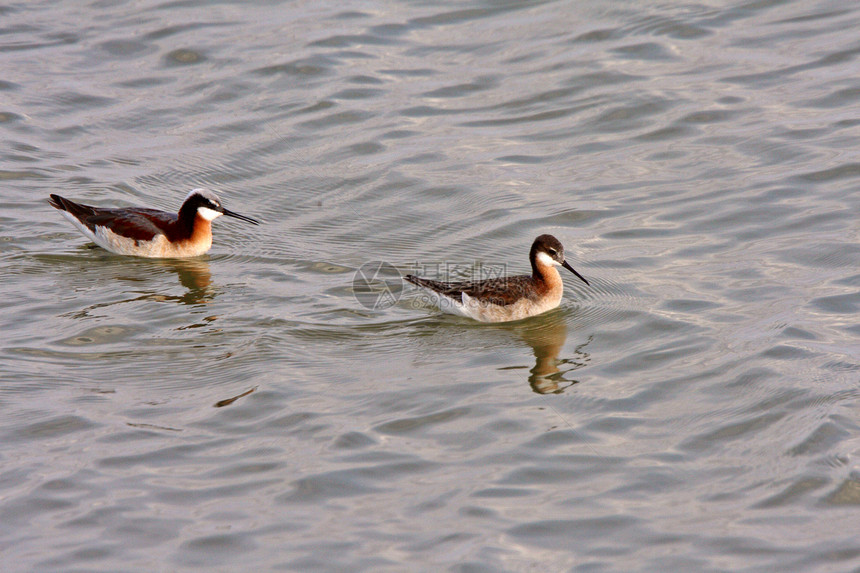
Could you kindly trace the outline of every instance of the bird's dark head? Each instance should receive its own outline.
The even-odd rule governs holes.
[[[537,237],[532,246],[530,256],[533,265],[562,266],[574,274],[584,282],[589,285],[587,280],[575,270],[566,262],[564,254],[564,247],[558,239],[551,235],[544,234]]]
[[[209,221],[211,221],[222,215],[233,217],[254,224],[260,224],[257,220],[228,210],[224,208],[218,196],[213,192],[207,189],[201,188],[191,190],[183,203],[182,210],[192,210],[198,215]]]

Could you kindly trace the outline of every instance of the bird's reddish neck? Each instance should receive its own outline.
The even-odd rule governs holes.
[[[552,292],[563,288],[563,283],[560,275],[556,267],[552,263],[550,257],[545,252],[533,253],[531,258],[532,274],[532,278],[541,293]]]
[[[195,243],[199,241],[209,241],[211,244],[211,221],[196,213],[193,223],[190,235],[190,240]]]
[[[179,210],[178,217],[176,221],[177,226],[180,228],[185,236],[190,236],[193,234],[195,227],[199,224],[198,221],[203,219],[198,213],[197,207],[191,205],[187,200]]]

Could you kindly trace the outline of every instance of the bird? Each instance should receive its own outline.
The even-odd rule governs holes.
[[[82,233],[100,247],[116,254],[152,258],[187,258],[204,254],[210,249],[212,242],[211,222],[222,214],[257,225],[260,221],[225,209],[217,195],[208,189],[197,188],[190,190],[177,214],[158,210],[140,207],[118,208],[103,208],[80,204],[55,194],[50,195],[49,203],[56,208]]]
[[[590,286],[589,282],[566,262],[562,243],[552,235],[542,234],[535,239],[530,249],[529,258],[533,274],[508,277],[503,277],[471,282],[441,282],[410,275],[403,277],[409,282],[425,289],[432,295],[435,303],[445,312],[471,318],[483,322],[503,322],[519,320],[546,312],[559,306],[563,291],[562,279],[556,267],[564,267]]]

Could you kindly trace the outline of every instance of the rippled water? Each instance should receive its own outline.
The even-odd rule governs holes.
[[[236,2],[132,2],[13,3],[0,8],[0,198],[0,333],[0,557],[4,570],[281,570],[622,571],[641,570],[846,571],[860,568],[860,217],[860,83],[860,8],[845,2]],[[46,203],[49,192],[97,205],[144,205],[173,210],[196,185],[216,189],[227,207],[265,221],[260,227],[219,219],[211,254],[195,260],[163,261],[116,257],[92,246]],[[417,271],[460,277],[528,270],[528,245],[541,232],[557,235],[590,288],[568,274],[562,308],[516,324],[486,325],[436,313],[398,274]],[[363,290],[355,272],[379,264],[397,304]]]

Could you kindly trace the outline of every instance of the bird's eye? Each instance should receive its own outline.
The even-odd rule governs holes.
[[[557,250],[552,248],[551,247],[548,251],[550,255],[554,256],[557,255]]]

